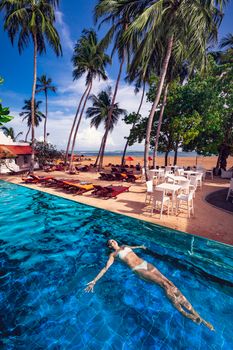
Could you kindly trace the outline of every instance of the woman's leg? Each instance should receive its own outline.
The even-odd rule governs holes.
[[[188,318],[192,319],[195,323],[201,324],[202,323],[211,330],[215,330],[214,329],[213,325],[203,319],[195,310],[182,293],[175,286],[165,285],[164,289],[168,297],[176,308],[180,312],[185,316]],[[189,311],[188,312],[184,310],[184,308]]]
[[[153,265],[148,263],[148,270],[136,270],[137,274],[142,278],[146,280],[160,285],[165,291],[167,296],[177,310],[183,315],[198,324],[202,323],[208,327],[209,329],[214,330],[214,327],[203,319],[201,317],[194,309],[185,297],[174,284],[170,281],[156,269]],[[186,312],[184,308],[188,310]]]

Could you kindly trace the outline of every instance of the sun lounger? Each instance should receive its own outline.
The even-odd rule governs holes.
[[[127,179],[127,174],[123,173],[121,173],[117,172],[119,173],[114,173],[115,179],[115,180],[119,181],[123,181]]]
[[[120,194],[127,191],[127,192],[129,191],[129,187],[121,186],[110,186],[108,187],[110,191],[109,192],[106,197],[107,198],[115,198]]]
[[[92,193],[93,196],[98,197],[105,197],[109,192],[109,187],[105,187],[98,185],[94,185],[94,191]]]
[[[116,175],[105,173],[100,173],[100,175],[99,179],[107,181],[114,181],[116,179],[115,176]]]
[[[86,192],[90,191],[94,189],[94,187],[92,183],[88,183],[84,184],[80,183],[75,183],[68,181],[63,181],[64,185],[67,185],[67,190],[71,191],[69,192],[75,192],[73,193],[78,194],[80,195]]]
[[[141,178],[141,176],[132,174],[127,174],[127,176],[126,181],[129,182],[135,183],[135,181]]]
[[[95,190],[91,193],[95,196],[100,197],[106,199],[112,198],[116,198],[118,194],[125,192],[125,191],[129,191],[129,187],[121,186],[109,186],[103,187],[98,185],[94,185]]]
[[[50,179],[52,179],[52,177],[50,176],[46,177],[42,176],[37,176],[33,174],[28,175],[27,177],[23,177],[22,179],[24,183],[29,184],[33,184],[42,183]]]

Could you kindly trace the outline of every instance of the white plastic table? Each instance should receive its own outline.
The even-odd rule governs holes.
[[[166,183],[162,183],[162,184],[156,186],[156,189],[165,190],[163,191],[170,192],[172,195],[172,209],[171,211],[173,215],[173,212],[174,200],[177,193],[181,188],[181,186],[177,184]]]
[[[179,184],[181,182],[188,181],[186,177],[184,176],[178,176],[170,174],[169,173],[166,177],[171,179],[175,181],[175,182]]]
[[[165,173],[165,169],[159,168],[161,169],[150,169],[149,172],[156,174]]]
[[[187,175],[188,179],[190,176],[191,175],[195,175],[200,174],[200,172],[193,170],[187,170],[183,172],[185,173],[183,174]]]

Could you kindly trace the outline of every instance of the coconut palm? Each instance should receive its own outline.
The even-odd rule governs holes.
[[[11,127],[8,128],[4,126],[2,127],[1,128],[1,129],[3,132],[5,136],[9,137],[15,142],[19,136],[23,134],[23,132],[20,132],[16,134],[15,133],[14,129]]]
[[[127,1],[123,1],[123,5],[122,7],[118,0],[99,0],[95,8],[95,22],[101,20],[100,26],[103,23],[111,23],[111,27],[105,36],[103,40],[103,44],[108,46],[109,44],[113,42],[113,46],[112,55],[117,51],[120,63],[119,70],[115,85],[114,91],[112,96],[111,107],[109,110],[108,122],[109,126],[106,130],[104,137],[102,150],[101,151],[99,165],[99,169],[101,169],[103,164],[104,151],[110,127],[113,110],[117,94],[125,60],[129,61],[129,53],[131,44],[128,42],[122,45],[122,39],[124,34],[127,29],[130,22],[130,12],[131,4]]]
[[[112,95],[112,90],[110,86],[106,90],[102,91],[97,95],[91,95],[89,99],[92,101],[92,107],[89,107],[86,112],[86,118],[91,118],[91,124],[90,122],[91,127],[95,126],[96,130],[104,122],[104,126],[105,132],[100,145],[99,153],[96,159],[95,166],[98,162],[101,150],[104,154],[105,149],[103,149],[104,146],[105,134],[108,129],[111,133],[119,120],[120,116],[126,115],[126,110],[119,108],[119,103],[114,103],[110,124],[108,122],[109,111],[111,107]]]
[[[217,30],[221,18],[219,8],[214,6],[227,2],[225,1],[216,1],[204,2],[200,0],[191,2],[189,1],[177,1],[169,0],[159,1],[149,0],[144,2],[144,9],[136,15],[134,20],[130,25],[124,37],[125,42],[130,41],[136,35],[140,35],[141,42],[134,54],[135,60],[143,64],[158,43],[163,43],[164,49],[156,95],[148,120],[145,143],[144,162],[145,170],[148,166],[148,160],[150,141],[150,136],[155,112],[158,106],[165,81],[169,62],[172,54],[176,55],[185,50],[187,58],[192,57],[198,57],[200,62],[205,62],[206,54],[206,43],[216,38]]]
[[[45,107],[45,111],[44,130],[44,143],[46,143],[47,133],[47,127],[48,109],[48,92],[51,91],[55,93],[57,89],[53,84],[52,86],[52,80],[51,78],[47,78],[46,75],[42,75],[42,76],[37,78],[36,93],[44,92],[45,96],[45,103],[46,103]]]
[[[129,83],[135,82],[135,88],[134,90],[135,94],[139,93],[140,89],[142,89],[141,97],[140,100],[139,104],[132,127],[130,131],[129,137],[126,138],[126,143],[123,152],[121,163],[122,167],[124,165],[126,152],[128,147],[130,134],[132,133],[138,120],[145,96],[146,88],[146,84],[149,82],[150,76],[152,73],[151,71],[153,66],[153,62],[155,62],[155,58],[153,57],[151,64],[149,64],[143,69],[145,67],[134,67],[137,69],[133,69],[129,70],[126,79]],[[152,55],[149,57],[152,58]]]
[[[34,111],[35,103],[35,96],[37,76],[37,58],[38,54],[46,53],[46,41],[56,54],[58,57],[62,52],[59,36],[54,26],[55,18],[55,10],[59,4],[59,0],[0,0],[0,10],[4,12],[4,29],[8,32],[12,45],[17,38],[18,40],[18,47],[20,55],[32,40],[33,46],[33,63],[34,67],[31,106],[31,122],[32,144],[32,153],[30,169],[32,172],[34,168],[34,143],[35,139],[34,135],[35,117],[35,109]]]
[[[73,139],[71,149],[70,167],[72,167],[73,158],[76,139],[79,128],[84,111],[93,85],[93,80],[97,78],[100,79],[107,80],[107,76],[105,72],[105,68],[107,64],[111,63],[110,57],[104,52],[104,48],[101,42],[99,42],[96,32],[92,29],[88,30],[83,30],[81,38],[77,42],[75,46],[73,55],[72,60],[74,69],[73,70],[73,79],[76,80],[80,78],[86,73],[86,88],[80,100],[74,120],[71,130],[66,152],[66,160],[68,157],[69,148],[73,131],[74,131]],[[75,124],[78,117],[79,111],[80,111],[79,118],[75,129]]]
[[[34,126],[36,127],[40,126],[39,125],[46,116],[39,110],[40,104],[43,102],[34,100],[34,106],[33,110],[35,114],[34,115],[34,121],[33,119],[32,108],[31,99],[29,99],[24,101],[25,105],[22,108],[23,111],[18,115],[23,116],[23,121],[25,120],[27,121],[28,131],[25,137],[25,140],[26,142],[30,131],[32,127],[32,123],[34,122]]]
[[[233,49],[233,34],[230,33],[228,34],[224,37],[222,39],[220,42],[220,48]]]

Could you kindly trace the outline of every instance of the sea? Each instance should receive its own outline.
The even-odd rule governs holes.
[[[82,151],[75,152],[75,154],[87,156],[96,156],[98,155],[98,151],[82,150]],[[178,152],[178,157],[184,157],[182,158],[189,157],[195,157],[199,155],[195,152]],[[140,157],[144,157],[144,152],[140,151],[128,151],[125,156]],[[107,151],[105,152],[105,156],[117,156],[121,157],[123,153],[122,150],[120,151]],[[158,157],[164,157],[165,155],[165,153],[159,152],[158,155]],[[174,157],[174,152],[170,152],[169,155],[169,157]],[[153,156],[153,154],[151,151],[148,155]]]

